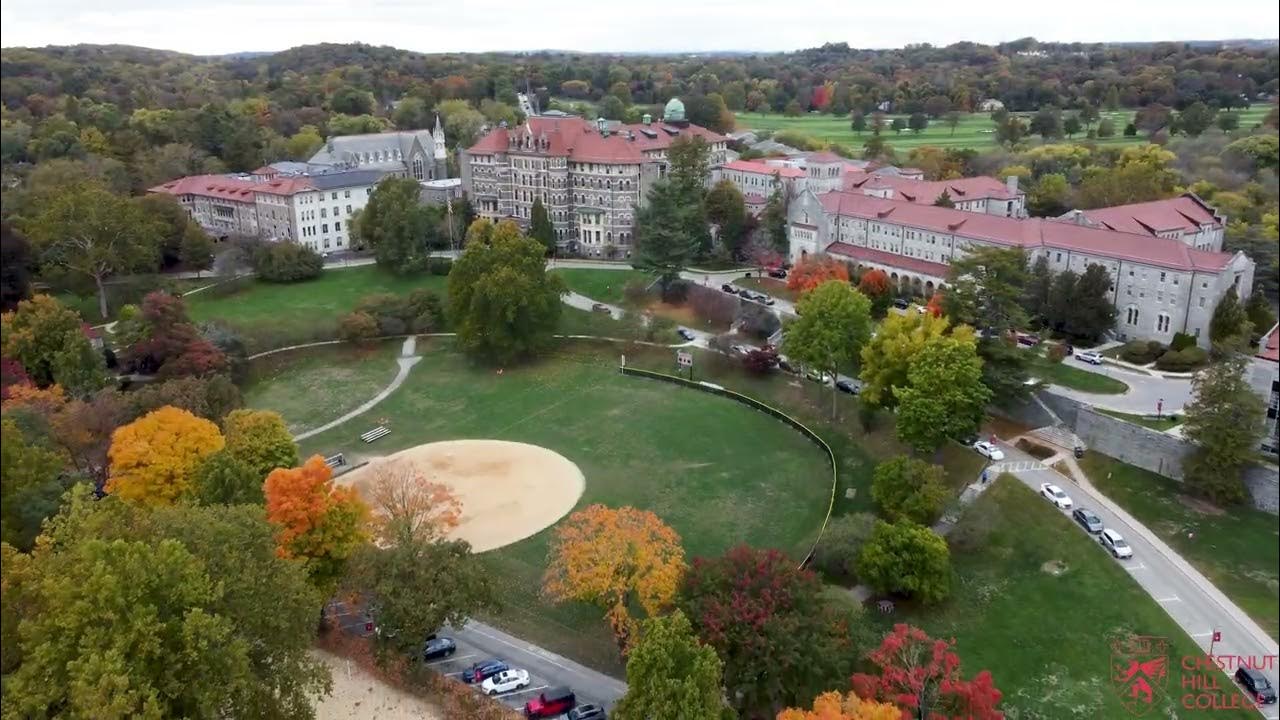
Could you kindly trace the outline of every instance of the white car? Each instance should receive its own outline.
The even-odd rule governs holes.
[[[1005,457],[1002,451],[992,443],[985,441],[979,441],[974,443],[972,447],[980,454],[993,461],[1001,461]]]
[[[488,678],[482,683],[481,688],[484,693],[490,696],[513,691],[527,687],[530,682],[529,673],[522,669],[508,669]]]
[[[1132,549],[1119,533],[1108,528],[1103,530],[1099,537],[1100,542],[1116,559],[1124,559],[1131,558],[1133,554]]]
[[[1053,502],[1059,509],[1071,509],[1073,505],[1072,499],[1058,486],[1050,483],[1045,483],[1040,486],[1041,495]]]
[[[1095,365],[1102,365],[1104,361],[1103,357],[1100,353],[1093,351],[1083,351],[1076,353],[1075,357],[1080,361]]]

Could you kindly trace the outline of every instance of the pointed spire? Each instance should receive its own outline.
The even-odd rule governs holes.
[[[443,134],[439,113],[437,113],[435,117],[435,126],[432,134],[441,135]]]

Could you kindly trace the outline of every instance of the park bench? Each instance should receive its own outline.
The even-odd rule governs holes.
[[[366,443],[371,443],[389,434],[390,430],[384,426],[378,426],[360,435],[360,439]]]
[[[332,456],[326,457],[325,460],[326,465],[332,468],[337,468],[346,465],[346,461],[343,453],[339,453]]]

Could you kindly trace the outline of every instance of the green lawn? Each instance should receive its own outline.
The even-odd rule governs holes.
[[[1182,418],[1175,420],[1165,416],[1160,419],[1145,416],[1126,413],[1100,408],[1095,408],[1098,412],[1135,424],[1155,430],[1160,432],[1164,432],[1182,423]]]
[[[563,278],[569,289],[597,301],[610,304],[619,305],[623,303],[625,286],[634,281],[651,282],[655,279],[651,273],[635,270],[608,270],[585,268],[559,268],[551,272]]]
[[[280,353],[261,358],[251,365],[251,378],[242,393],[247,407],[275,410],[282,414],[290,431],[295,434],[324,424],[359,406],[387,386],[397,373],[396,359],[402,342],[395,340],[385,342],[371,349],[364,349],[347,346],[327,346]]]
[[[1036,351],[1031,353],[1031,358],[1028,369],[1031,376],[1045,382],[1085,392],[1101,394],[1121,394],[1129,389],[1128,385],[1121,381],[1106,375],[1085,370],[1063,363],[1052,363]]]
[[[491,438],[533,443],[557,451],[579,465],[588,481],[580,506],[598,502],[613,506],[630,505],[652,510],[679,532],[689,557],[719,553],[740,542],[779,548],[800,559],[808,550],[827,511],[831,478],[825,455],[801,435],[775,419],[726,399],[616,372],[617,349],[592,346],[498,374],[492,369],[473,367],[444,340],[422,340],[418,347],[424,356],[404,386],[370,413],[370,420],[337,428],[302,442],[305,454],[344,452],[350,458],[391,452],[426,442],[462,438]],[[550,605],[537,598],[551,531],[545,531],[521,543],[484,555],[499,577],[507,608],[494,620],[524,638],[599,668],[621,672],[616,650],[599,609],[577,604]],[[392,429],[392,434],[372,449],[357,438],[375,419]]]
[[[785,281],[767,277],[753,277],[734,280],[735,285],[765,293],[773,297],[783,299],[794,303],[799,300],[799,293],[788,288]]]
[[[1280,637],[1280,520],[1274,515],[1249,508],[1235,508],[1223,511],[1186,498],[1179,483],[1091,451],[1081,462],[1081,466],[1094,484],[1110,498],[1121,505],[1183,556],[1275,638]]]
[[[751,129],[771,131],[794,130],[828,143],[837,143],[858,152],[871,134],[869,130],[859,134],[852,132],[849,117],[814,113],[793,117],[776,113],[737,112],[735,116],[737,130]],[[907,150],[926,145],[947,148],[970,148],[981,151],[996,148],[994,125],[987,113],[964,114],[954,131],[940,119],[931,121],[929,127],[918,135],[906,129],[899,134],[887,128],[884,135],[888,144],[896,150]],[[1116,126],[1116,137],[1090,141],[1102,146],[1116,146],[1146,142],[1145,137],[1123,137],[1122,131],[1133,115],[1134,110],[1124,110],[1111,113],[1103,111],[1102,116],[1111,118]],[[1257,104],[1241,113],[1241,128],[1249,128],[1261,121],[1269,109],[1268,104]],[[1053,142],[1085,142],[1085,134],[1081,133],[1068,140],[1059,140]],[[907,117],[900,115],[888,115],[886,123],[897,117]],[[1040,142],[1037,137],[1029,142]]]
[[[1129,718],[1114,691],[1110,675],[1110,640],[1132,634],[1168,638],[1170,663],[1169,699],[1148,717],[1179,718],[1254,718],[1250,711],[1192,711],[1182,708],[1178,661],[1185,654],[1201,654],[1197,646],[1126,572],[1062,514],[1036,499],[1032,491],[1012,477],[1002,476],[968,510],[949,538],[953,555],[952,597],[937,607],[920,608],[901,603],[892,615],[869,612],[866,620],[886,630],[894,623],[907,622],[922,627],[934,637],[953,638],[967,676],[988,668],[1004,697],[1002,708],[1010,719]],[[1065,571],[1056,575],[1049,572],[1054,561],[1065,563]],[[1231,687],[1226,677],[1220,677],[1219,687]]]

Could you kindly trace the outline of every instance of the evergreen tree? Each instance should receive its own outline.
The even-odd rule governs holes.
[[[1236,289],[1232,286],[1215,308],[1211,319],[1209,332],[1211,341],[1215,348],[1227,350],[1239,350],[1246,346],[1252,329],[1252,324],[1245,309],[1240,303]]]
[[[1053,277],[1049,267],[1047,256],[1041,255],[1035,262],[1028,278],[1024,306],[1029,317],[1033,319],[1045,320],[1047,317],[1053,281]]]
[[[861,111],[854,110],[851,114],[851,122],[850,126],[852,131],[859,135],[867,129],[867,123],[865,115]]]
[[[697,209],[684,202],[679,187],[670,180],[660,180],[650,188],[647,204],[636,213],[635,267],[657,273],[664,293],[680,278],[680,274],[696,256],[699,248],[698,238],[690,232],[691,216],[697,217]]]
[[[1090,263],[1076,283],[1067,323],[1067,331],[1070,337],[1077,339],[1091,341],[1099,340],[1105,332],[1114,326],[1116,310],[1111,300],[1111,279],[1105,268],[1098,264]]]
[[[762,223],[766,236],[775,250],[784,255],[788,255],[789,247],[789,242],[787,226],[787,205],[780,176],[774,175],[773,189],[762,216]]]
[[[1046,324],[1056,332],[1065,332],[1071,313],[1071,306],[1074,301],[1077,284],[1079,277],[1073,270],[1066,270],[1053,277],[1046,313]]]
[[[529,237],[542,243],[549,255],[556,250],[555,232],[548,212],[539,197],[535,199],[532,207]]]
[[[1193,400],[1185,408],[1184,436],[1196,446],[1184,464],[1184,478],[1191,491],[1221,505],[1242,502],[1248,494],[1240,473],[1255,454],[1264,408],[1263,401],[1254,393],[1245,376],[1248,360],[1241,355],[1234,355],[1212,365],[1193,378]]]
[[[955,204],[947,190],[944,190],[933,203],[934,206],[954,208]]]
[[[1009,334],[1025,326],[1028,320],[1023,304],[1027,279],[1027,264],[1022,249],[980,248],[952,264],[950,290],[944,294],[945,313],[956,325],[961,323],[985,330],[978,342],[978,352],[982,359],[983,384],[992,391],[994,401],[999,403],[1024,397],[1029,390],[1025,382],[1027,378],[1027,354],[1008,341]]]

